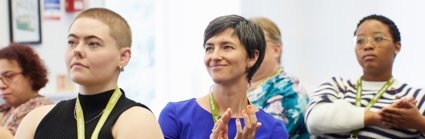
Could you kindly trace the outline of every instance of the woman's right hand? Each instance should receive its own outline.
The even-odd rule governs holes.
[[[230,108],[228,108],[224,114],[222,116],[215,124],[210,135],[210,139],[228,139],[228,123],[232,115],[232,112]]]

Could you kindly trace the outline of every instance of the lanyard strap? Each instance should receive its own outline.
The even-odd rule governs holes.
[[[209,99],[211,111],[213,120],[214,120],[214,124],[218,121],[220,117],[219,114],[218,107],[213,95],[213,93],[210,93],[209,95]]]
[[[377,93],[366,106],[366,111],[369,110],[386,91],[390,86],[394,83],[395,79],[391,77],[391,79],[387,81],[383,87],[379,90],[378,91]],[[362,88],[362,78],[360,78],[357,82],[356,101],[355,103],[357,107],[360,107],[361,105],[360,100],[361,102]],[[354,130],[351,136],[351,138],[357,138],[358,136],[359,130]]]
[[[209,99],[211,111],[213,120],[214,120],[214,125],[220,118],[218,107],[213,95],[213,93],[210,93],[209,95]],[[247,101],[248,105],[251,105],[250,101],[248,99]]]
[[[120,97],[121,97],[122,93],[119,88],[120,87],[117,87],[114,92],[112,96],[109,100],[106,107],[103,111],[103,113],[100,118],[92,134],[91,139],[98,139],[98,137],[101,127],[103,126],[111,112],[115,106]],[[84,117],[81,105],[79,100],[77,96],[76,104],[75,113],[76,111],[77,127],[78,139],[84,139],[85,137],[85,128]]]
[[[385,84],[377,93],[371,100],[366,107],[366,110],[369,110],[385,92],[394,82],[395,80],[396,79],[392,78],[385,83]],[[356,103],[355,103],[357,107],[360,107],[361,103],[360,104],[362,92],[362,79],[360,78],[357,82],[356,100]]]

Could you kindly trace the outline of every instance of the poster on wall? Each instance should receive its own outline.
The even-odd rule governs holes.
[[[17,43],[40,44],[42,39],[41,30],[40,7],[40,0],[9,0],[9,12],[10,32],[10,36],[11,42]]]
[[[45,20],[54,21],[60,21],[61,17],[61,4],[60,0],[44,0],[43,13],[43,15]]]

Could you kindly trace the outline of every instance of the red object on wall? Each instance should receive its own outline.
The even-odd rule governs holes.
[[[82,11],[84,8],[84,0],[65,0],[65,8],[66,6],[65,11],[68,12],[75,12]]]

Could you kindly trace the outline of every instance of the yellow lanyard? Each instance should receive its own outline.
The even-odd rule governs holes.
[[[98,137],[101,127],[103,126],[111,112],[115,106],[120,97],[121,97],[122,93],[119,88],[120,87],[117,87],[108,102],[106,107],[103,112],[92,134],[91,139],[98,139]],[[76,104],[75,113],[76,111],[77,127],[78,139],[85,139],[85,128],[84,117],[81,105],[79,100],[77,96]]]
[[[211,110],[213,121],[214,119],[214,125],[220,118],[217,104],[214,98],[213,93],[210,93],[209,95],[209,99]]]
[[[369,110],[376,102],[394,82],[394,78],[389,79],[386,83],[377,93],[368,104],[366,107],[366,110]],[[361,96],[362,92],[362,82],[360,78],[357,82],[356,100],[356,106],[359,107],[360,107]]]
[[[220,118],[218,107],[213,95],[213,93],[210,93],[209,95],[209,99],[211,111],[213,120],[214,120],[214,125]],[[247,100],[247,101],[249,105],[251,104],[249,100]]]
[[[395,79],[391,77],[391,79],[386,82],[386,83],[377,93],[371,100],[366,107],[366,111],[370,109],[385,92],[390,86],[394,83]],[[356,101],[355,103],[357,107],[360,107],[361,103],[360,104],[361,99],[362,89],[362,78],[360,78],[357,82]],[[358,138],[357,137],[359,130],[355,130],[352,135],[352,137]]]

